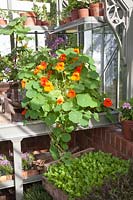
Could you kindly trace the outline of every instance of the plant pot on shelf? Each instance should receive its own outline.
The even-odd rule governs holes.
[[[78,9],[75,9],[71,11],[71,20],[73,21],[79,19]]]
[[[79,18],[84,18],[89,16],[89,9],[87,8],[81,8],[83,9],[79,9],[78,12]]]
[[[2,18],[0,18],[0,25],[6,25],[7,24],[7,20],[5,20]]]
[[[30,26],[35,25],[36,25],[36,14],[33,12],[23,12],[25,13],[20,13],[21,18],[22,16],[26,16],[26,21],[25,19],[24,25]]]
[[[37,18],[36,21],[36,25],[41,26],[42,25],[42,21],[41,20]]]
[[[25,171],[24,169],[22,173],[23,179],[27,179],[29,177],[34,176],[39,174],[39,171],[34,169],[29,169],[31,170],[27,170]]]
[[[91,3],[89,7],[89,10],[90,16],[104,16],[104,3],[102,2],[98,2],[100,3]]]
[[[0,176],[0,183],[3,182],[8,181],[13,179],[13,175],[2,175],[4,176]]]
[[[122,131],[125,139],[132,141],[133,141],[133,120],[125,120],[121,122],[122,127]]]
[[[45,20],[43,21],[41,21],[41,25],[44,26],[49,26],[49,22]]]

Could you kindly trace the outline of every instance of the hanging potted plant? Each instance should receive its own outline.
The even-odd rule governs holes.
[[[89,10],[90,16],[104,16],[104,4],[102,0],[88,0],[90,1]]]
[[[124,102],[122,106],[119,108],[120,114],[121,123],[122,127],[123,134],[125,138],[126,139],[132,141],[133,141],[133,98],[131,98],[129,102]]]
[[[25,60],[20,71],[18,75],[19,79],[21,79],[22,88],[26,91],[25,98],[23,99],[22,106],[24,109],[23,113],[27,119],[39,119],[43,121],[47,124],[50,129],[50,133],[51,143],[50,151],[54,159],[58,159],[60,157],[64,157],[69,155],[68,147],[69,149],[68,143],[71,139],[71,134],[79,125],[82,127],[88,127],[89,120],[93,118],[98,121],[99,119],[99,113],[102,112],[109,113],[110,108],[112,105],[112,101],[108,98],[104,99],[106,95],[100,94],[100,79],[93,62],[92,58],[79,52],[79,49],[69,48],[65,50],[59,50],[56,52],[57,56],[55,57],[51,57],[49,49],[44,49],[42,55],[42,52],[35,52],[30,60]]]

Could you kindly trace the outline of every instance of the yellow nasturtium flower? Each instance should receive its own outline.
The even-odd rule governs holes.
[[[80,73],[78,72],[74,72],[71,77],[71,80],[75,81],[79,81],[80,79]]]
[[[49,92],[53,90],[54,90],[54,88],[53,84],[49,81],[47,81],[44,88],[44,91]]]
[[[63,71],[64,69],[64,64],[65,66],[64,62],[58,62],[55,68],[57,71]]]

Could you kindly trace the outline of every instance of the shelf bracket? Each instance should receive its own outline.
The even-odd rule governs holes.
[[[126,34],[128,26],[129,14],[129,9],[127,5],[126,7],[125,1],[121,0],[115,1],[117,0],[104,0],[105,2],[105,13],[106,19],[111,28],[114,33],[115,36],[121,53],[121,57],[123,58],[124,62],[125,64],[126,62]],[[121,32],[120,30],[121,27]]]

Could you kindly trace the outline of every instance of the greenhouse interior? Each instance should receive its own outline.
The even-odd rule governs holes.
[[[133,200],[133,55],[133,0],[12,0],[0,0],[0,122],[0,200]]]

